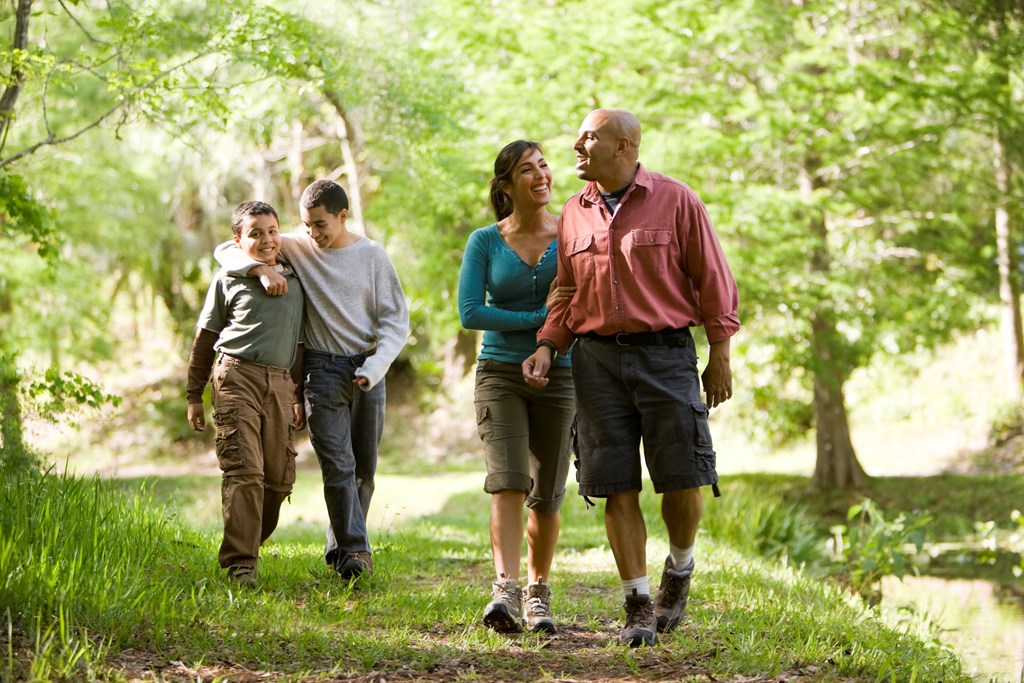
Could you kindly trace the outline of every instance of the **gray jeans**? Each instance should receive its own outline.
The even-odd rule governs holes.
[[[306,349],[304,356],[305,393],[307,419],[311,441],[322,471],[325,501],[330,522],[327,532],[324,560],[331,565],[339,565],[350,554],[370,551],[366,518],[373,493],[379,443],[383,432],[386,398],[386,388],[383,380],[369,391],[364,391],[353,384],[356,369],[365,361],[365,354],[349,357]]]

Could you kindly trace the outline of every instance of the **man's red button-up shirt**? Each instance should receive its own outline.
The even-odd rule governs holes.
[[[553,306],[536,339],[551,341],[563,353],[576,336],[591,333],[610,335],[622,332],[648,332],[704,325],[710,343],[732,337],[739,329],[737,287],[703,203],[687,185],[667,176],[648,171],[639,164],[637,175],[612,216],[593,181],[564,205],[558,229],[558,285],[577,287],[573,297]]]

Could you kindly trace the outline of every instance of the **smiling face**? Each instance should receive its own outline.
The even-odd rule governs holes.
[[[300,212],[300,217],[309,235],[320,249],[336,248],[344,246],[348,235],[345,223],[347,216],[347,209],[343,209],[337,214],[332,214],[323,206],[316,206],[311,208],[301,207]]]
[[[234,238],[242,251],[253,260],[269,265],[275,265],[281,246],[281,237],[277,218],[273,214],[248,215],[242,219],[240,234]]]
[[[550,201],[550,195],[552,183],[552,175],[547,163],[539,149],[528,149],[522,154],[511,172],[509,181],[502,183],[502,190],[508,194],[514,207],[525,209],[531,206],[546,206]]]
[[[578,137],[573,147],[577,158],[575,169],[579,178],[589,181],[593,180],[603,185],[601,180],[615,169],[616,159],[617,139],[615,127],[611,125],[610,118],[600,109],[589,114],[580,126]]]

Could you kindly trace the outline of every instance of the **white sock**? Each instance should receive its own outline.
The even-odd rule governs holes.
[[[631,597],[635,588],[637,595],[650,595],[649,577],[645,575],[644,576],[626,580],[622,580],[622,586],[626,597]]]
[[[670,543],[670,549],[669,556],[674,570],[679,571],[686,567],[690,562],[693,557],[695,545],[685,549],[680,548]]]

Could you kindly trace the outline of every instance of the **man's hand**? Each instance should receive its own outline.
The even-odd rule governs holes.
[[[261,284],[269,296],[280,296],[286,293],[288,289],[287,279],[279,273],[269,266],[261,265],[253,268],[248,271],[248,275],[258,277]]]
[[[733,394],[730,360],[730,341],[727,339],[711,344],[709,361],[701,377],[704,389],[707,397],[706,402],[709,408],[713,408],[723,403],[731,398]]]
[[[304,403],[297,402],[292,404],[293,420],[293,426],[295,430],[302,430],[305,426],[305,416]]]
[[[525,360],[522,365],[524,380],[531,386],[537,388],[543,388],[548,384],[549,380],[547,374],[551,364],[552,358],[552,354],[551,349],[546,346],[539,346],[534,353]]]
[[[353,379],[353,384],[359,387],[365,387],[369,386],[369,382],[368,378],[359,376]]]
[[[192,430],[198,432],[205,432],[205,423],[204,408],[202,403],[189,403],[187,412],[189,425]]]

